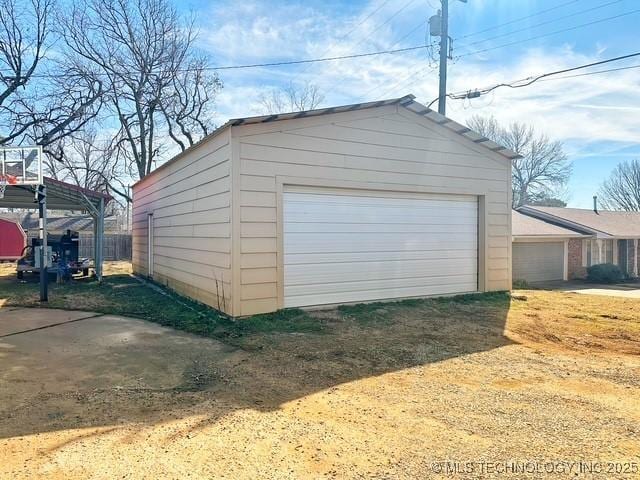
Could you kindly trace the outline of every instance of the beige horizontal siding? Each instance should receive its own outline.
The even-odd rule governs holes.
[[[147,275],[147,256],[148,214],[152,213],[154,221],[154,279],[183,294],[230,313],[232,308],[231,227],[231,155],[230,132],[225,132],[187,152],[177,161],[173,162],[133,187],[133,268],[136,273]]]
[[[233,127],[232,136],[237,139],[238,172],[240,239],[233,239],[239,250],[239,265],[234,266],[239,274],[239,310],[241,315],[271,311],[278,307],[278,271],[279,243],[277,239],[278,204],[278,183],[307,184],[341,186],[386,190],[483,195],[485,199],[487,236],[486,290],[510,289],[510,165],[507,160],[468,140],[401,107],[392,106],[375,109],[278,122],[276,127],[272,123]]]
[[[147,266],[147,214],[154,213],[154,279],[184,294],[237,316],[273,311],[281,305],[280,271],[283,253],[278,231],[282,185],[308,185],[383,191],[477,195],[483,198],[486,258],[481,261],[486,290],[509,289],[511,284],[510,191],[510,165],[506,159],[398,105],[365,110],[233,127],[204,142],[135,186],[133,220],[133,262],[135,272],[145,274]]]

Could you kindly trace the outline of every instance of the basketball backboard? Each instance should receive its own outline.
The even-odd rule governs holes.
[[[23,147],[0,147],[0,177],[8,178],[10,184],[23,185],[35,185],[42,184],[42,148],[39,146],[27,146]]]

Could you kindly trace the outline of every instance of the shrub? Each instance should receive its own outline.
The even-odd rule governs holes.
[[[606,263],[604,264],[598,264],[587,268],[587,277],[589,281],[599,283],[616,283],[621,282],[624,278],[623,272],[617,265]]]

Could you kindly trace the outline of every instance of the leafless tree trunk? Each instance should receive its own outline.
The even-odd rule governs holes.
[[[513,160],[512,167],[512,178],[513,208],[518,207],[530,202],[540,202],[550,198],[560,201],[572,171],[572,166],[563,150],[562,142],[552,141],[545,135],[536,133],[533,128],[522,123],[514,122],[506,128],[502,126],[492,117],[487,118],[474,115],[468,123],[469,128],[501,145],[506,147],[521,155],[520,159]]]
[[[77,57],[97,71],[105,82],[105,101],[117,121],[118,129],[113,144],[118,151],[117,157],[127,163],[127,167],[134,178],[144,178],[153,168],[155,163],[170,146],[163,139],[165,130],[176,145],[183,150],[206,134],[211,127],[213,98],[221,85],[216,74],[207,75],[205,60],[193,54],[195,31],[192,23],[184,24],[175,9],[165,0],[89,0],[73,4],[70,14],[60,17],[66,44]]]
[[[617,165],[607,180],[602,185],[600,189],[600,198],[602,203],[606,208],[614,210],[636,211],[640,211],[640,160],[635,160],[621,163]]]
[[[307,82],[301,86],[297,86],[292,83],[285,87],[271,90],[260,95],[258,99],[259,105],[257,109],[261,114],[272,114],[310,110],[318,107],[324,100],[324,96],[321,92],[318,86]]]

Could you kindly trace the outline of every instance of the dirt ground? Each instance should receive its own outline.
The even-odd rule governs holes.
[[[521,475],[517,478],[637,478],[640,465],[640,300],[539,291],[520,291],[513,294],[461,301],[439,301],[351,307],[312,314],[326,327],[321,333],[270,333],[250,335],[241,348],[171,330],[148,322],[100,315],[49,328],[0,338],[0,478],[459,478],[513,478],[501,472],[503,462],[532,462],[528,467],[564,469],[565,475],[540,472]],[[568,474],[563,462],[582,462],[582,468],[601,468],[601,474]],[[0,307],[0,321],[21,311]],[[459,473],[443,474],[439,466],[445,461]]]

